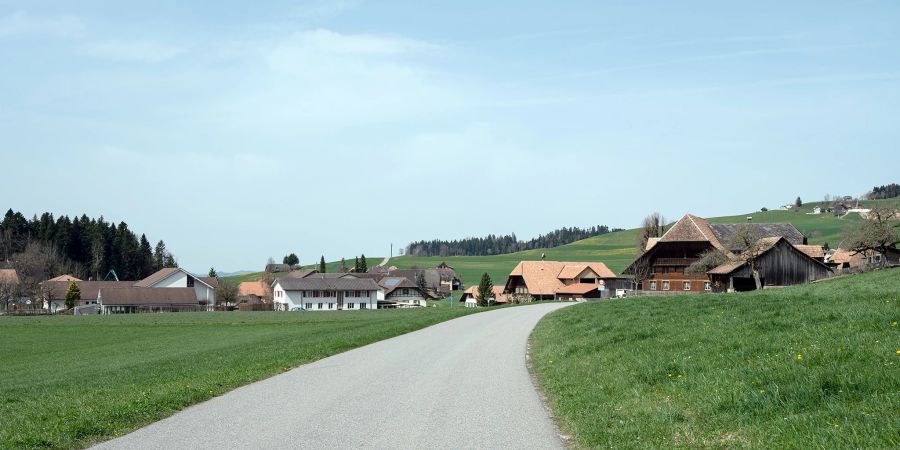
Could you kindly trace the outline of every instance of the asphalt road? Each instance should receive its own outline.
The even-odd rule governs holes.
[[[511,448],[548,449],[565,448],[526,370],[526,348],[528,335],[543,315],[569,304],[551,303],[508,308],[471,315],[330,357],[244,387],[192,407],[125,436],[99,445],[98,448],[155,449],[205,448],[309,448],[504,449]]]

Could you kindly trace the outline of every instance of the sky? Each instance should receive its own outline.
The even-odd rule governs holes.
[[[413,240],[513,233],[525,239],[565,226],[635,227],[651,211],[675,219],[688,212],[703,216],[739,214],[792,202],[797,195],[808,201],[831,195],[859,195],[877,185],[900,181],[900,1],[849,1],[470,1],[158,1],[0,1],[0,207],[32,214],[103,216],[166,243],[182,266],[197,272],[259,270],[268,258],[296,252],[304,264],[358,255],[383,256]]]

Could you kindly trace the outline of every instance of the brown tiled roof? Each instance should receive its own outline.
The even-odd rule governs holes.
[[[0,269],[0,283],[19,284],[19,279],[17,273],[15,269],[8,268],[6,269]]]
[[[602,278],[616,278],[616,275],[601,262],[566,262],[544,261],[521,261],[511,272],[510,276],[521,276],[532,295],[552,295],[556,293],[557,289],[565,285],[560,278],[564,271],[566,276],[572,273],[576,276],[584,270],[589,267]]]
[[[100,303],[104,305],[195,305],[199,304],[195,291],[191,288],[152,288],[128,287],[126,288],[100,289]]]
[[[219,281],[217,277],[199,277],[197,278],[211,287],[213,288],[217,288],[219,284]]]
[[[248,282],[243,282],[239,283],[238,288],[238,296],[248,296],[253,295],[259,297],[265,297],[268,295],[267,288],[263,282],[259,281],[252,281]]]
[[[163,268],[147,277],[133,284],[136,287],[150,287],[157,283],[161,281],[172,274],[181,270],[177,268]]]
[[[794,247],[811,257],[819,259],[823,259],[825,255],[825,251],[823,246],[817,245],[796,245],[795,243]]]
[[[652,238],[648,238],[648,240],[646,244],[645,251],[652,249],[657,243],[660,239],[659,237],[650,237]]]
[[[83,281],[71,275],[67,274],[66,275],[62,275],[52,278],[46,281],[65,281],[69,282],[74,281]]]
[[[295,270],[285,273],[278,278],[304,278],[313,274],[317,273],[318,271],[314,269],[299,269]]]
[[[709,242],[715,247],[724,250],[724,247],[713,232],[707,220],[690,214],[687,214],[670,227],[659,240],[660,242],[687,241],[705,241]]]
[[[81,300],[96,300],[100,289],[118,289],[122,288],[133,287],[135,281],[75,281],[80,291]],[[49,300],[63,300],[71,282],[67,281],[46,281],[41,284],[43,288],[49,290]]]
[[[509,294],[504,294],[504,286],[493,286],[492,291],[494,298],[494,303],[509,303]],[[461,296],[460,301],[465,301],[469,297],[473,298],[478,299],[478,286],[472,286],[464,291],[463,295]]]
[[[757,238],[778,237],[783,237],[790,243],[794,245],[803,245],[804,241],[804,236],[795,226],[789,223],[741,223],[739,224],[710,224],[710,228],[718,239],[723,245],[727,245],[736,232],[743,227],[751,227]]]

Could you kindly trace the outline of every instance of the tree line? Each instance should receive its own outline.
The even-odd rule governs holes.
[[[866,197],[871,200],[880,199],[888,199],[893,198],[900,197],[900,185],[895,183],[891,183],[891,184],[873,187],[872,191],[868,193]]]
[[[29,220],[21,213],[9,209],[0,223],[0,257],[16,266],[25,266],[29,261],[42,260],[41,276],[54,276],[66,272],[83,279],[101,279],[113,269],[121,280],[139,280],[164,267],[177,267],[177,262],[162,240],[152,247],[145,234],[138,235],[130,229],[125,222],[116,223],[108,222],[102,217],[95,219],[84,215],[72,218],[64,215],[58,217],[46,212],[39,217],[35,215]]]
[[[618,228],[610,228],[603,225],[586,228],[572,227],[558,229],[546,234],[541,235],[528,241],[520,241],[514,233],[509,235],[489,235],[485,237],[475,237],[449,241],[443,240],[418,241],[408,244],[404,249],[406,254],[412,256],[479,256],[496,255],[543,248],[551,248],[565,245],[580,240],[622,230]]]

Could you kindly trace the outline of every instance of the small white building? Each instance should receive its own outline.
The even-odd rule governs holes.
[[[218,285],[217,279],[210,277],[198,277],[180,268],[164,268],[142,280],[134,283],[134,287],[153,288],[193,288],[200,304],[205,306],[209,309],[213,309],[216,304],[215,290]]]
[[[381,289],[372,279],[361,279],[353,277],[341,278],[280,278],[273,282],[273,299],[276,310],[285,311],[326,311],[378,309],[378,294]]]

